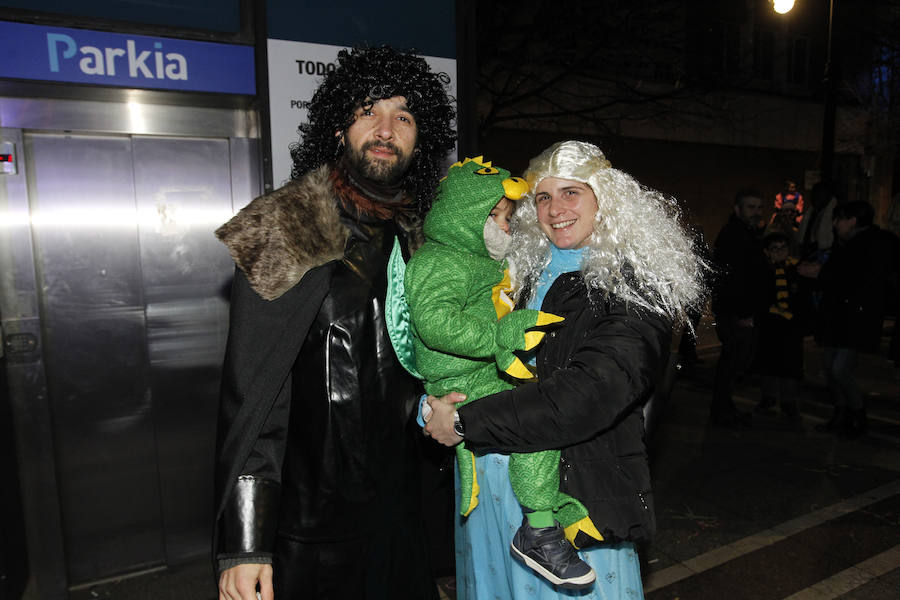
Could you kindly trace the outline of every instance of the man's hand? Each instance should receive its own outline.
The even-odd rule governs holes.
[[[256,586],[259,582],[261,600],[274,600],[273,579],[273,570],[270,564],[242,564],[222,571],[219,582],[219,600],[257,600]]]
[[[822,264],[817,262],[804,261],[797,264],[797,272],[800,276],[810,278],[817,278],[821,270]]]
[[[743,328],[750,328],[754,327],[754,317],[747,317],[745,318],[740,318],[736,320],[736,326]]]
[[[433,411],[425,428],[425,432],[441,444],[453,447],[464,440],[454,432],[454,413],[458,403],[465,401],[466,395],[456,392],[452,392],[440,398],[428,395],[427,401]]]

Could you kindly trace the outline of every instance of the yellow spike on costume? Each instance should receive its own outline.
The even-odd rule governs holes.
[[[498,320],[503,317],[515,308],[514,303],[510,297],[512,287],[509,270],[505,268],[502,280],[492,288],[492,300]]]
[[[538,316],[535,326],[539,326],[562,322],[565,318],[553,314],[541,311]]]
[[[533,374],[519,358],[515,358],[511,365],[505,369],[506,373],[518,379],[529,379],[533,377]]]
[[[524,333],[525,341],[525,350],[530,350],[539,344],[543,339],[545,335],[545,332],[535,331],[530,331]]]
[[[472,483],[472,493],[467,507],[462,513],[461,511],[462,516],[468,516],[471,512],[478,504],[478,497],[480,490],[477,480],[475,457],[472,452],[468,452],[468,456],[471,461]]]
[[[458,161],[452,165],[450,168],[462,166],[470,162],[474,162],[482,166],[488,167],[492,166],[490,161],[484,163],[483,154],[478,156],[474,158],[465,157],[463,161]]]
[[[598,541],[603,541],[604,539],[591,520],[590,517],[585,517],[569,526],[564,529],[565,536],[576,549],[578,548],[574,541],[578,532],[581,531]]]
[[[466,158],[462,161],[458,161],[454,163],[448,167],[448,171],[453,168],[462,166],[470,162],[474,162],[485,167],[492,167],[491,161],[484,162],[483,155],[473,158]],[[446,175],[439,180],[442,181],[447,177]]]

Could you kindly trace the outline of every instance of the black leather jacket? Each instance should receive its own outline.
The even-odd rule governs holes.
[[[399,365],[385,328],[386,264],[396,232],[390,223],[346,223],[352,232],[344,259],[333,266],[327,294],[292,370],[292,403],[284,466],[280,534],[303,540],[336,540],[358,537],[375,522],[390,519],[390,515],[411,502],[419,503],[410,484],[417,480],[414,423],[410,420],[422,387]]]
[[[641,409],[661,375],[671,335],[670,323],[665,319],[615,300],[602,301],[596,291],[591,299],[580,273],[562,274],[550,287],[541,310],[565,317],[565,325],[548,335],[537,353],[538,381],[483,398],[459,409],[468,449],[520,453],[561,447],[561,489],[582,501],[588,508],[592,520],[607,541],[648,539],[656,529]],[[589,543],[587,538],[576,543]]]

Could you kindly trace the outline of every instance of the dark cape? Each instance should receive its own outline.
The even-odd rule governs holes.
[[[231,292],[231,306],[241,308],[230,312],[229,337],[224,364],[219,416],[216,475],[216,522],[222,517],[225,505],[249,456],[253,445],[279,394],[289,393],[284,384],[327,291],[330,274],[329,262],[341,258],[349,232],[341,223],[338,209],[328,182],[329,169],[322,167],[300,182],[292,182],[254,201],[216,231],[217,237],[225,243],[237,266]],[[282,335],[289,330],[295,335]]]

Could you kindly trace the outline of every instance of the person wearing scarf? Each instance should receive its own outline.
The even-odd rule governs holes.
[[[421,239],[420,222],[430,203],[447,154],[454,147],[453,114],[442,74],[433,73],[422,57],[382,47],[339,52],[337,69],[328,73],[309,104],[309,121],[301,125],[302,143],[292,148],[294,167],[290,183],[254,200],[215,232],[237,264],[231,295],[230,329],[223,374],[216,459],[216,521],[213,551],[219,578],[219,600],[257,600],[257,589],[262,600],[387,598],[415,600],[437,598],[424,531],[419,482],[419,436],[412,418],[422,386],[402,369],[391,348],[384,319],[387,261],[396,238],[407,257]]]

